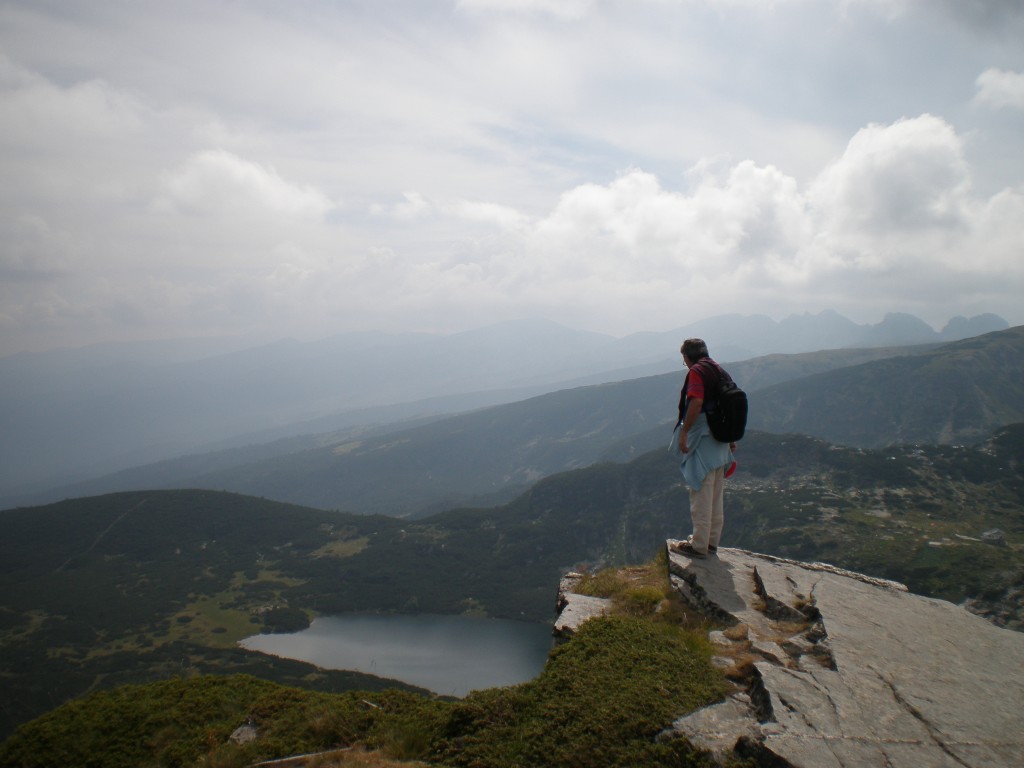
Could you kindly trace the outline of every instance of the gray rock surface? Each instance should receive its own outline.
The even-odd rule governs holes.
[[[746,690],[675,723],[674,730],[723,757],[733,752],[757,759],[761,765],[825,768],[1024,766],[1024,634],[1000,628],[950,603],[912,594],[902,585],[819,564],[800,563],[734,549],[722,549],[706,559],[692,559],[668,550],[672,583],[693,606],[731,628],[714,636],[716,652],[743,671]]]
[[[235,729],[230,736],[230,741],[239,745],[244,745],[257,739],[259,734],[256,728],[252,725],[246,724]]]
[[[586,620],[606,613],[610,606],[610,600],[578,594],[573,590],[582,578],[582,574],[574,573],[568,573],[560,580],[556,606],[557,617],[554,623],[553,634],[557,640],[568,640]]]

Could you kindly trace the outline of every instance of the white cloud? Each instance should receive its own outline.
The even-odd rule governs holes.
[[[434,207],[419,192],[403,192],[401,201],[391,206],[375,203],[370,208],[370,212],[375,215],[387,215],[399,220],[415,220],[430,213]]]
[[[529,218],[512,207],[489,202],[463,200],[452,205],[447,208],[453,215],[464,220],[493,226],[502,229],[518,229],[528,224]]]
[[[705,174],[691,194],[665,190],[654,175],[638,170],[630,171],[606,186],[587,184],[566,193],[552,214],[539,223],[533,236],[535,247],[546,252],[563,254],[586,253],[586,262],[570,266],[569,274],[604,268],[612,279],[643,283],[653,278],[670,283],[683,283],[688,275],[702,274],[709,268],[728,272],[745,266],[747,254],[756,251],[757,255],[789,250],[797,246],[803,205],[793,180],[772,167],[760,168],[746,160],[720,175]]]
[[[66,270],[72,261],[71,256],[76,250],[74,240],[67,232],[55,231],[47,221],[37,216],[23,214],[0,218],[0,238],[5,245],[0,251],[0,282],[15,283],[29,281],[50,281]]]
[[[0,54],[0,120],[4,126],[3,141],[12,144],[55,148],[55,140],[68,138],[72,134],[84,137],[102,137],[123,136],[138,130],[142,126],[144,108],[138,101],[100,78],[81,81],[67,87],[58,86],[38,74],[13,62],[8,56]]]
[[[272,168],[267,168],[223,150],[208,150],[192,156],[180,168],[164,174],[160,183],[160,196],[156,204],[160,209],[173,208],[182,212],[201,215],[238,214],[255,216],[278,215],[286,217],[315,219],[323,216],[334,206],[325,195],[308,185],[299,185],[286,181]]]
[[[975,101],[980,104],[995,108],[1001,108],[1024,109],[1024,73],[990,68],[977,77]]]
[[[671,323],[683,305],[688,315],[771,308],[784,296],[789,306],[833,306],[847,310],[864,303],[880,310],[928,301],[953,306],[1000,283],[1006,291],[1024,291],[1024,267],[1019,256],[1024,238],[1017,225],[1024,195],[1009,189],[987,200],[974,196],[960,138],[945,121],[925,115],[887,125],[871,125],[856,134],[842,155],[805,188],[777,169],[744,161],[724,170],[695,169],[694,184],[690,192],[666,190],[653,174],[633,169],[606,185],[584,184],[566,192],[552,211],[515,240],[504,239],[476,258],[476,279],[525,303],[550,306],[558,296],[573,295],[573,308],[564,310],[562,319],[578,321],[602,308],[609,326],[642,310],[662,323]],[[438,263],[432,266],[440,274],[454,265]]]
[[[832,307],[864,321],[888,311],[917,311],[931,321],[990,310],[1022,323],[1020,264],[1024,159],[1016,115],[1024,53],[1016,37],[979,10],[965,29],[955,3],[877,0],[674,2],[478,0],[455,2],[249,4],[141,1],[127,4],[0,4],[0,328],[0,351],[114,337],[244,331],[317,336],[355,327],[451,329],[534,313],[613,333],[672,326],[722,311],[786,313]],[[1000,64],[978,78],[978,61]]]
[[[930,114],[913,119],[903,119],[889,126],[872,125],[859,131],[851,140],[843,156],[822,173],[811,189],[812,202],[819,210],[824,229],[838,236],[875,239],[925,231],[943,231],[963,225],[970,188],[970,178],[961,140],[950,125]]]
[[[0,148],[5,176],[0,186],[0,199],[8,211],[19,211],[26,216],[47,219],[50,212],[41,209],[58,204],[67,211],[106,200],[122,201],[137,194],[137,168],[146,164],[136,151],[153,114],[141,100],[99,77],[62,86],[0,55]]]
[[[586,15],[595,5],[596,0],[457,0],[457,7],[461,10],[476,12],[501,12],[526,14],[537,13],[544,14],[563,19],[578,19]]]
[[[402,200],[390,206],[379,204],[375,204],[370,207],[370,213],[376,216],[388,216],[399,222],[423,224],[426,219],[431,218],[445,217],[470,224],[501,229],[516,229],[524,227],[530,218],[513,207],[492,202],[475,200],[463,200],[439,202],[429,200],[423,195],[417,192],[404,192],[402,196]]]

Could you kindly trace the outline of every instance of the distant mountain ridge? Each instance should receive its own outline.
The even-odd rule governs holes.
[[[915,355],[894,357],[815,375],[758,392],[751,401],[751,427],[772,432],[806,434],[842,444],[864,447],[878,447],[895,443],[975,443],[996,428],[1024,420],[1024,325],[1009,330],[955,342]]]
[[[603,461],[624,461],[668,443],[683,372],[565,390],[402,428],[399,424],[380,432],[348,432],[313,436],[239,451],[189,457],[125,471],[117,475],[61,489],[43,501],[123,490],[194,487],[223,489],[320,508],[415,517],[457,505],[489,505],[507,500],[542,477]],[[901,442],[972,442],[1003,425],[1024,421],[1024,326],[945,345],[839,350],[793,355],[773,355],[728,365],[730,372],[751,394],[751,428],[775,432],[797,432],[849,445],[878,446]]]
[[[633,334],[622,338],[575,330],[544,321],[518,321],[451,335],[352,333],[312,342],[288,340],[239,349],[237,343],[202,340],[113,345],[0,357],[0,496],[6,498],[177,456],[283,438],[511,402],[573,386],[646,376],[679,369],[679,341],[695,334],[706,338],[719,361],[734,361],[771,353],[792,353],[830,348],[938,342],[953,335],[1005,328],[1007,322],[993,315],[952,319],[940,333],[910,315],[890,315],[877,325],[858,325],[832,311],[793,316],[778,323],[764,316],[725,315],[665,332]]]
[[[721,362],[737,361],[773,353],[791,354],[829,349],[913,345],[954,341],[1008,328],[1010,324],[995,314],[984,314],[969,318],[959,316],[952,318],[939,332],[915,316],[904,313],[889,313],[878,324],[857,324],[831,309],[814,314],[808,313],[791,315],[778,322],[764,315],[729,314],[703,320],[666,333],[636,334],[628,339],[643,337],[650,350],[675,343],[675,349],[684,338],[697,337],[707,339],[715,357]]]

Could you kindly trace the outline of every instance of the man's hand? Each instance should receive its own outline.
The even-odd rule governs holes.
[[[682,453],[688,453],[687,437],[686,432],[681,430],[679,438],[679,448]]]

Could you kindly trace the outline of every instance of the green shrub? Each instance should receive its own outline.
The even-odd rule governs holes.
[[[657,587],[641,585],[633,588],[626,589],[617,597],[616,601],[618,610],[626,614],[640,616],[648,615],[656,611],[666,598],[664,590]]]
[[[682,742],[657,743],[656,736],[679,717],[722,698],[726,689],[723,677],[709,665],[710,650],[705,638],[669,625],[638,617],[612,616],[586,622],[570,642],[553,651],[543,674],[536,680],[508,690],[479,692],[454,705],[444,741],[440,745],[435,757],[447,765],[483,768],[506,766],[557,766],[702,765],[703,759]]]

